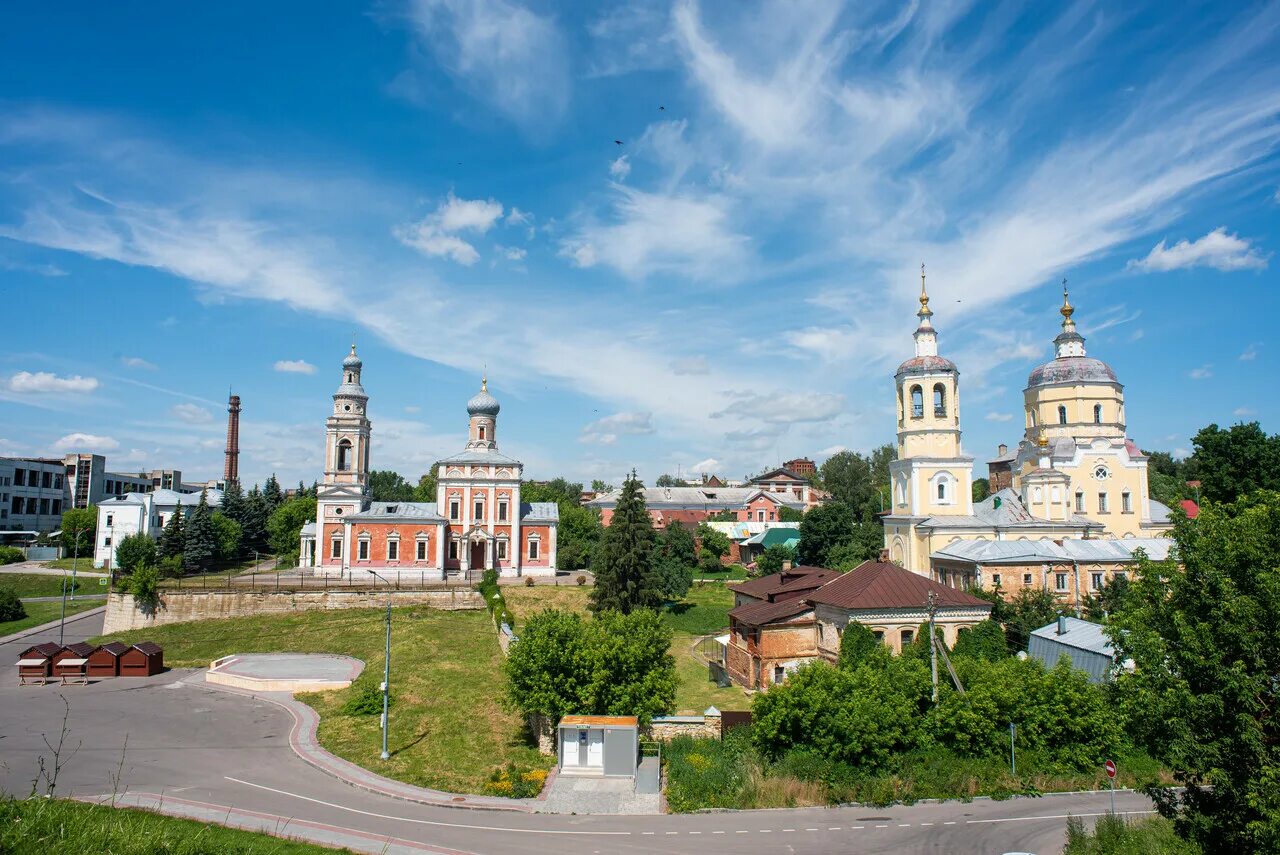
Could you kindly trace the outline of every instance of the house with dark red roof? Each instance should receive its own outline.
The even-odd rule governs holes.
[[[762,689],[785,680],[788,673],[815,659],[837,661],[843,631],[852,620],[863,624],[897,654],[912,641],[919,626],[927,621],[930,596],[936,609],[935,622],[947,644],[954,645],[960,632],[988,618],[993,605],[955,588],[951,588],[890,563],[868,561],[846,573],[815,567],[801,566],[735,586],[735,607],[729,612],[730,630],[725,645],[723,665],[732,681],[749,689]]]

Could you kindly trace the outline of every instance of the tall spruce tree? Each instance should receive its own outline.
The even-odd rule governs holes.
[[[183,555],[183,567],[188,572],[195,572],[207,569],[218,553],[218,534],[212,518],[212,512],[207,501],[207,491],[202,491],[199,502],[186,521]]]
[[[268,518],[284,502],[284,496],[277,479],[274,473],[269,476],[264,485],[262,490],[262,494],[266,504],[266,517]]]
[[[662,586],[654,567],[654,552],[655,534],[639,483],[633,471],[623,487],[609,526],[605,530],[601,543],[598,560],[592,565],[597,580],[591,596],[591,610],[596,613],[611,609],[627,614],[639,608],[657,608],[662,602]]]
[[[173,558],[183,554],[185,534],[181,506],[178,506],[164,526],[157,551],[157,555],[161,558]]]
[[[267,500],[256,485],[246,496],[244,503],[245,509],[242,519],[237,521],[241,524],[241,538],[242,548],[246,551],[266,551],[268,542],[267,523],[270,515]]]
[[[244,493],[238,481],[234,480],[228,482],[223,492],[223,499],[219,510],[222,515],[235,522],[243,529],[246,504]],[[243,552],[244,542],[242,536],[241,545],[241,552]]]

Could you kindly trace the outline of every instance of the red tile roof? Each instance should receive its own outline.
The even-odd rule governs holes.
[[[1188,499],[1182,499],[1179,503],[1188,519],[1194,519],[1198,517],[1199,511],[1198,505],[1194,500]]]
[[[760,577],[730,587],[732,591],[763,600],[772,601],[792,598],[805,592],[813,590],[838,575],[839,571],[803,565],[787,571]]]
[[[938,607],[991,608],[990,603],[959,590],[944,585],[890,563],[867,561],[851,571],[840,575],[806,597],[809,602],[826,604],[850,610],[921,608],[925,606],[929,593],[935,593]]]
[[[760,601],[736,607],[727,612],[731,620],[753,626],[762,626],[796,616],[812,610],[812,605],[802,598],[797,597],[776,602]]]

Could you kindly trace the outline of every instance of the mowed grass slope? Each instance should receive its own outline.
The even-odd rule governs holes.
[[[24,607],[27,617],[14,621],[0,622],[0,637],[20,632],[59,619],[62,614],[62,605],[60,601],[50,602],[25,602]],[[68,601],[66,607],[66,615],[69,619],[72,615],[103,605],[103,599],[95,600],[78,600],[74,602]]]
[[[733,593],[723,584],[710,583],[692,586],[683,602],[669,605],[663,612],[664,618],[673,629],[671,652],[675,660],[678,680],[675,712],[682,714],[696,714],[713,705],[722,710],[743,710],[749,708],[749,700],[739,687],[722,688],[710,680],[707,666],[692,655],[692,647],[699,637],[727,631],[728,621],[727,613],[733,602]],[[554,608],[586,614],[592,587],[502,586],[504,598],[518,622],[522,623],[538,611]]]
[[[78,577],[73,588],[70,572],[63,576],[17,573],[0,573],[0,588],[11,588],[19,598],[61,596],[65,582],[67,594],[106,594],[108,589],[104,586],[99,590],[96,578]]]
[[[479,793],[492,770],[512,762],[528,768],[548,768],[551,761],[525,743],[521,718],[503,704],[502,657],[490,617],[483,611],[444,612],[423,607],[409,607],[392,610],[391,697],[388,762],[379,760],[381,737],[378,715],[351,716],[341,713],[344,702],[359,690],[380,685],[384,668],[385,612],[381,610],[350,610],[239,618],[171,625],[110,636],[128,642],[150,638],[164,647],[167,665],[205,667],[215,658],[233,653],[264,652],[332,653],[352,656],[365,662],[365,670],[351,689],[298,696],[320,714],[319,740],[325,748],[340,757],[397,780],[452,792]]]

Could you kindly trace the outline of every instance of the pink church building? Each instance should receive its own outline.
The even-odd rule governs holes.
[[[342,381],[333,397],[333,410],[326,423],[325,473],[317,494],[317,518],[302,529],[300,563],[322,574],[358,579],[371,571],[380,575],[435,579],[477,579],[484,569],[494,568],[503,576],[549,576],[555,574],[558,509],[555,503],[523,503],[520,498],[523,463],[498,451],[496,422],[501,407],[482,380],[481,390],[467,404],[469,423],[467,443],[461,452],[439,460],[436,502],[380,502],[369,499],[371,423],[367,413],[368,397],[361,383],[362,365],[354,346],[342,365]]]

